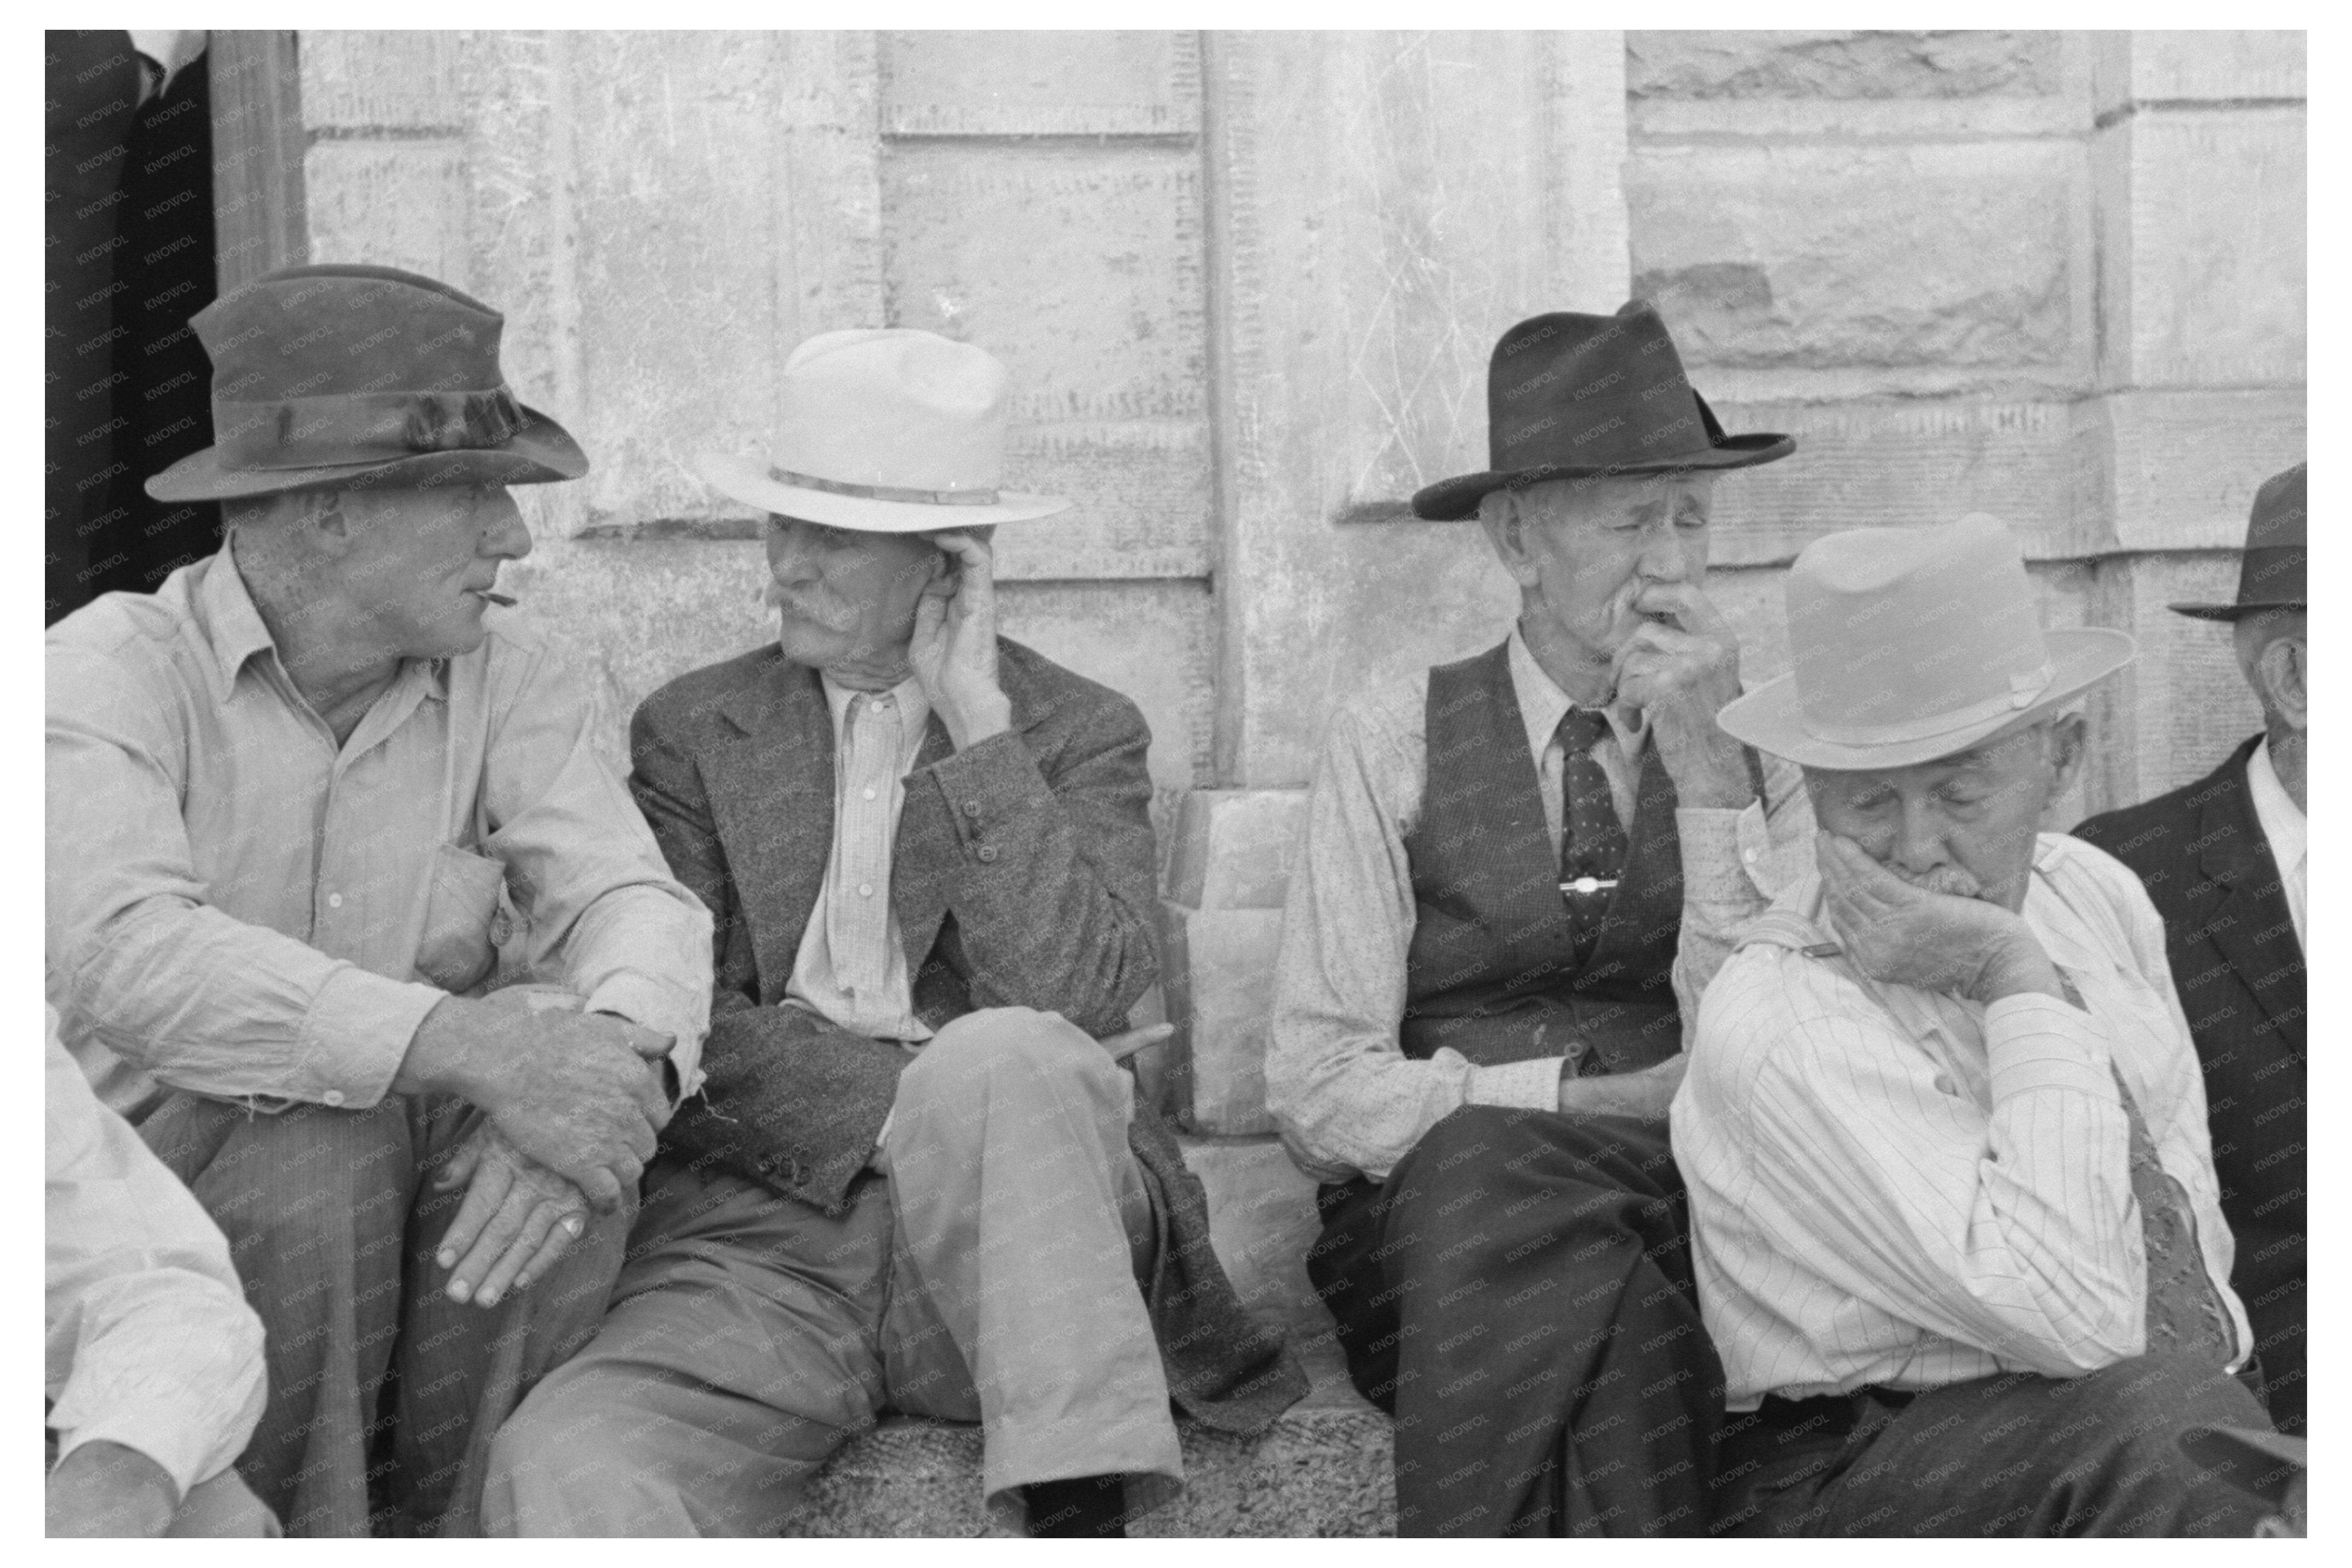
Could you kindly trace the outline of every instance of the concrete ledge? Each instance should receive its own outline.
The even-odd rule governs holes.
[[[1243,1439],[1185,1424],[1181,1427],[1187,1486],[1177,1501],[1129,1525],[1129,1534],[1140,1537],[1370,1537],[1395,1533],[1391,1421],[1344,1389],[1347,1400],[1319,1404],[1312,1396],[1256,1439]],[[981,1485],[982,1438],[978,1428],[894,1417],[845,1448],[813,1483],[809,1505],[790,1535],[808,1537],[972,1537],[985,1527]]]

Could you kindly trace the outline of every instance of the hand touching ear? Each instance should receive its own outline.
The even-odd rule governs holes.
[[[1011,727],[1010,706],[998,679],[992,549],[988,542],[966,532],[951,531],[929,536],[949,556],[950,568],[926,587],[918,604],[908,658],[928,699],[959,752]]]

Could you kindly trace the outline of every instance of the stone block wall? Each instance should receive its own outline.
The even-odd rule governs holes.
[[[1720,485],[1712,590],[1741,632],[1751,681],[1787,668],[1779,581],[1797,549],[1827,530],[1993,512],[2024,535],[2050,623],[2122,626],[2142,639],[2141,662],[2091,703],[2097,760],[2063,817],[2144,797],[2204,772],[2256,721],[2220,629],[2168,614],[2168,599],[2226,595],[2253,487],[2304,454],[2305,51],[2301,33],[837,33],[306,32],[299,40],[305,233],[312,258],[385,260],[443,276],[507,311],[509,378],[577,432],[597,465],[588,480],[529,494],[536,551],[510,580],[602,672],[608,742],[655,684],[765,638],[756,521],[693,478],[694,452],[761,444],[783,354],[810,332],[875,322],[927,327],[986,345],[1011,365],[1017,401],[1010,482],[1076,499],[1066,520],[999,534],[1006,630],[1136,697],[1153,726],[1180,1095],[1204,1131],[1263,1131],[1262,1031],[1290,830],[1330,708],[1372,674],[1465,654],[1501,636],[1516,597],[1473,529],[1410,520],[1413,488],[1485,464],[1484,364],[1496,335],[1525,314],[1654,299],[1727,427],[1794,432],[1798,455]]]

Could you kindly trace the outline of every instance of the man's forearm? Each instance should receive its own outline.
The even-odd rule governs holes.
[[[1645,1121],[1664,1121],[1689,1060],[1685,1052],[1635,1072],[1563,1079],[1560,1085],[1559,1110],[1570,1112],[1623,1116]]]

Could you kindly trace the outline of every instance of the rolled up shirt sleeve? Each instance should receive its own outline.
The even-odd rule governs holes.
[[[503,704],[487,769],[487,807],[492,829],[481,850],[504,863],[517,903],[530,917],[530,960],[535,973],[558,973],[590,1010],[612,1012],[673,1038],[671,1058],[683,1094],[700,1088],[699,1052],[708,1031],[711,985],[712,918],[703,903],[671,875],[649,827],[615,772],[593,748],[593,708],[584,683],[565,661],[543,655],[529,666],[512,700]]]
[[[1266,1067],[1267,1103],[1296,1163],[1324,1179],[1384,1178],[1436,1121],[1466,1103],[1556,1110],[1564,1056],[1480,1068],[1448,1047],[1423,1060],[1405,1057],[1399,1042],[1415,910],[1405,837],[1422,792],[1421,744],[1413,703],[1360,700],[1334,718],[1318,766],[1285,902]]]
[[[151,691],[126,677],[125,664],[54,641],[47,651],[46,934],[53,992],[71,1009],[78,1029],[168,1085],[219,1097],[244,1098],[267,1110],[302,1100],[358,1109],[375,1104],[389,1089],[419,1022],[446,994],[433,986],[388,978],[212,907],[194,863],[179,802],[184,740]]]
[[[46,1384],[60,1458],[92,1442],[111,1441],[146,1455],[168,1473],[182,1494],[226,1469],[249,1439],[262,1414],[265,1393],[262,1324],[238,1288],[226,1243],[208,1215],[120,1117],[103,1108],[58,1040],[52,1008],[46,1047]]]
[[[1696,1039],[1700,1005],[1706,988],[1732,951],[1739,927],[1769,908],[1773,898],[1812,868],[1814,823],[1800,768],[1781,758],[1761,758],[1765,796],[1739,809],[1678,808],[1676,817],[1684,889],[1684,913],[1671,976],[1681,1014],[1683,1047],[1686,1052]]]

